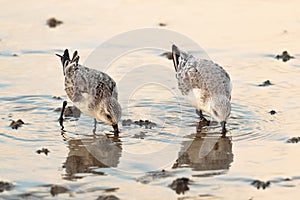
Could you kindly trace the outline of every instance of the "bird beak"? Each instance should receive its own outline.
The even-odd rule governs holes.
[[[222,121],[221,123],[220,121],[222,128],[222,135],[225,136],[227,131],[226,130],[226,126],[225,128],[226,122],[227,121]]]
[[[114,130],[114,135],[115,137],[119,137],[119,133],[118,124],[116,124],[112,125],[112,126]]]

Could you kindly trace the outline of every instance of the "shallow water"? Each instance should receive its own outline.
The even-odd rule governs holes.
[[[298,137],[300,128],[299,87],[300,64],[299,59],[300,18],[297,8],[299,4],[296,0],[289,3],[279,1],[244,1],[234,5],[227,2],[204,1],[197,3],[190,1],[183,3],[135,1],[92,2],[84,5],[72,2],[50,1],[39,3],[31,1],[24,2],[4,1],[1,5],[0,23],[2,28],[0,34],[0,150],[0,181],[11,182],[14,186],[8,190],[0,193],[0,199],[51,199],[96,199],[100,196],[113,195],[122,199],[297,199],[300,194],[299,145],[285,142],[292,137]],[[92,134],[93,120],[83,114],[79,119],[69,118],[64,122],[66,132],[62,135],[58,121],[59,113],[54,110],[61,107],[63,100],[67,99],[63,89],[63,79],[59,60],[53,53],[60,53],[66,48],[79,51],[83,64],[100,43],[119,33],[138,28],[149,27],[158,27],[159,21],[167,24],[166,28],[187,35],[199,44],[205,50],[209,57],[224,67],[230,75],[233,83],[232,112],[228,124],[229,131],[226,138],[220,138],[220,126],[216,125],[199,129],[197,116],[194,109],[184,102],[173,93],[177,87],[175,77],[171,74],[163,81],[167,85],[151,84],[140,87],[132,92],[133,84],[156,78],[144,74],[145,70],[156,74],[156,68],[148,69],[139,63],[147,64],[151,63],[167,67],[158,71],[160,75],[167,74],[173,70],[172,62],[161,56],[162,50],[144,50],[133,52],[116,60],[109,69],[110,75],[120,82],[119,90],[123,113],[122,119],[149,120],[157,125],[151,128],[137,125],[121,126],[120,140],[111,139],[111,127],[99,122],[97,128],[97,137]],[[179,195],[170,186],[177,178],[190,178],[188,189]],[[297,58],[285,62],[272,58],[286,49]],[[48,28],[45,23],[48,18],[53,16],[63,21],[63,24],[53,29]],[[271,185],[265,189],[258,189],[250,184],[257,179],[264,181],[271,181]],[[68,188],[65,192],[53,197],[50,191],[53,184]],[[26,123],[16,130],[9,127],[11,121],[21,119]],[[264,87],[257,86],[267,79],[275,85]],[[49,154],[37,154],[36,151],[43,148],[49,149]],[[127,74],[134,66],[143,66],[138,69]],[[275,115],[270,114],[271,109],[277,111]],[[181,13],[185,13],[180,17],[173,13]],[[52,97],[58,95],[61,99]]]

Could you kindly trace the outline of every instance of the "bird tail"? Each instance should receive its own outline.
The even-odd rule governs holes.
[[[180,52],[177,46],[173,44],[172,47],[172,56],[174,67],[176,72],[178,71],[178,67],[179,63]]]
[[[72,60],[70,60],[69,52],[67,48],[66,50],[65,50],[63,55],[55,54],[59,57],[60,57],[62,63],[64,75],[65,75],[65,70],[68,65],[72,63],[76,63],[74,64],[78,65],[79,59],[80,58],[77,51],[76,50],[73,54]]]
[[[179,50],[179,48],[175,45],[173,43],[172,48],[172,56],[174,67],[176,72],[183,66],[186,62],[189,56],[186,52]]]

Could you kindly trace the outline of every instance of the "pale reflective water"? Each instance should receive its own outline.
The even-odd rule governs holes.
[[[66,187],[68,191],[57,195],[56,199],[96,199],[102,195],[113,195],[121,199],[292,199],[297,199],[300,194],[299,144],[291,144],[286,142],[289,138],[299,136],[300,124],[299,60],[300,16],[297,10],[299,3],[294,1],[288,3],[279,1],[244,1],[234,5],[227,2],[161,2],[133,1],[93,2],[86,4],[56,1],[38,2],[3,1],[1,5],[0,20],[1,27],[0,38],[0,150],[0,181],[10,182],[14,185],[11,189],[0,193],[0,199],[29,199],[52,198],[50,191],[52,184]],[[82,114],[79,120],[71,118],[65,121],[66,134],[62,135],[58,121],[59,113],[54,111],[66,98],[63,88],[63,79],[59,61],[53,53],[60,53],[66,48],[79,51],[83,63],[100,43],[121,32],[143,27],[158,27],[159,21],[167,24],[166,28],[185,34],[198,43],[207,53],[209,57],[224,67],[230,74],[233,82],[232,113],[228,125],[229,132],[224,139],[219,135],[220,127],[214,124],[210,127],[199,128],[197,116],[193,108],[174,96],[169,89],[160,85],[144,85],[134,92],[131,91],[132,83],[150,79],[140,69],[128,74],[127,79],[133,81],[119,86],[121,103],[124,111],[122,119],[148,120],[157,124],[151,128],[134,124],[121,126],[121,136],[118,141],[110,137],[110,126],[99,123],[97,129],[97,136],[92,136],[93,120]],[[159,55],[164,51],[145,50],[124,56],[113,63],[109,73],[117,80],[121,80],[123,76],[131,67],[152,61],[157,64],[169,67],[161,70],[159,74],[172,72],[173,68],[172,62]],[[174,180],[184,177],[191,179],[187,190],[179,195],[169,187]],[[272,57],[287,49],[295,58],[285,63]],[[45,24],[46,20],[53,16],[61,20],[63,24],[50,30]],[[257,179],[264,181],[271,181],[271,185],[264,190],[256,188],[250,184]],[[15,131],[9,127],[10,121],[20,119],[26,123]],[[177,87],[175,77],[171,74],[166,80],[169,86]],[[274,85],[266,87],[258,87],[264,80],[270,80]],[[50,150],[48,155],[36,153],[37,149],[46,148]],[[271,109],[277,111],[275,115],[270,114]],[[62,99],[52,98],[59,95]]]

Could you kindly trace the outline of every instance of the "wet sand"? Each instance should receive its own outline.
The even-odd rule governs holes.
[[[0,10],[0,69],[0,143],[1,147],[0,166],[0,198],[6,199],[47,198],[56,197],[60,199],[180,199],[297,199],[300,194],[299,150],[300,110],[299,104],[300,66],[299,58],[300,18],[298,1],[246,1],[234,2],[206,1],[196,2],[120,1],[104,2],[92,1],[88,4],[58,1],[37,2],[31,0],[26,2],[12,1],[2,2]],[[59,113],[55,111],[67,99],[63,87],[63,76],[59,61],[54,54],[60,53],[66,48],[79,51],[83,64],[98,45],[119,33],[143,27],[154,27],[173,30],[190,37],[204,49],[210,58],[224,67],[230,75],[233,83],[232,114],[228,124],[229,134],[221,139],[218,126],[199,128],[197,115],[192,107],[184,102],[179,108],[177,100],[163,88],[158,86],[145,87],[132,96],[132,101],[128,102],[124,96],[129,92],[129,85],[119,86],[122,107],[126,108],[122,120],[130,119],[134,124],[121,126],[121,138],[117,141],[111,138],[110,127],[99,122],[96,137],[91,134],[93,120],[82,114],[79,119],[68,117],[64,123],[66,131],[62,136],[58,121]],[[169,50],[134,52],[115,61],[112,65],[111,76],[117,80],[132,66],[152,61],[173,68],[172,61],[160,55]],[[50,29],[46,21],[52,17],[64,23]],[[275,58],[285,50],[295,58],[285,61]],[[26,123],[16,129],[10,127],[11,122],[21,119]],[[137,72],[130,75],[132,79],[144,79],[144,74]],[[273,84],[266,87],[260,87],[267,79]],[[170,83],[177,87],[174,76],[170,75]],[[156,124],[152,127],[144,126],[146,120]]]

